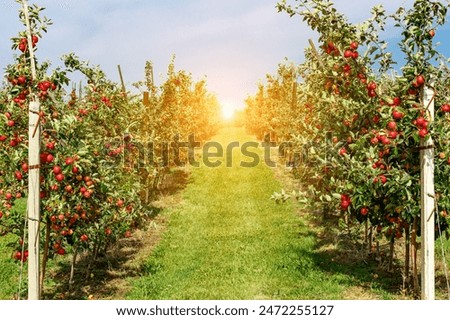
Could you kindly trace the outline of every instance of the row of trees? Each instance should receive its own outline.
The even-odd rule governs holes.
[[[420,164],[419,157],[421,142],[431,136],[434,141],[436,160],[435,184],[437,209],[436,238],[447,232],[450,206],[450,189],[447,184],[450,173],[450,131],[449,70],[445,59],[439,54],[433,42],[437,27],[444,24],[448,6],[439,1],[416,0],[410,10],[399,8],[395,14],[388,16],[382,6],[373,7],[371,19],[357,25],[351,23],[335,9],[331,0],[296,1],[295,6],[282,0],[277,7],[292,16],[299,15],[314,30],[318,31],[320,48],[307,48],[305,62],[298,66],[287,62],[281,63],[276,76],[267,76],[266,85],[260,85],[257,95],[248,99],[246,112],[249,129],[259,135],[270,132],[280,141],[291,141],[294,153],[300,155],[296,170],[305,187],[300,196],[309,200],[310,204],[329,213],[339,212],[353,225],[360,223],[366,224],[370,249],[375,236],[385,236],[391,244],[391,265],[394,241],[403,237],[405,241],[405,279],[418,286],[417,261],[409,257],[416,257],[420,233]],[[380,35],[389,19],[393,19],[396,28],[401,30],[400,48],[406,59],[404,66],[395,65],[391,55]],[[424,87],[430,87],[434,93],[432,100],[438,107],[434,121],[424,100]]]
[[[26,206],[28,173],[36,168],[28,168],[28,104],[37,97],[40,103],[39,121],[42,129],[40,161],[41,187],[41,225],[43,256],[42,282],[44,278],[47,261],[59,255],[73,254],[72,269],[80,252],[90,255],[93,263],[100,252],[105,253],[109,245],[124,237],[130,237],[133,229],[141,226],[151,212],[150,201],[154,195],[160,178],[174,163],[170,161],[162,162],[162,149],[170,153],[175,134],[186,140],[189,133],[204,139],[213,133],[217,123],[219,106],[214,96],[207,92],[205,80],[195,82],[190,74],[184,71],[176,71],[173,60],[169,65],[167,77],[159,87],[149,82],[150,99],[143,104],[141,96],[129,96],[115,83],[109,80],[100,68],[91,66],[72,54],[63,57],[64,66],[51,71],[49,63],[36,60],[37,76],[33,79],[31,67],[31,51],[36,52],[50,21],[41,17],[42,8],[33,5],[30,12],[33,48],[28,48],[25,30],[12,40],[12,49],[18,51],[14,63],[6,67],[6,78],[0,89],[0,235],[13,234],[13,258],[21,262],[27,262],[26,237],[27,221]],[[79,72],[84,75],[87,85],[79,92],[66,92],[72,72]],[[20,10],[20,17],[25,26],[24,12]]]

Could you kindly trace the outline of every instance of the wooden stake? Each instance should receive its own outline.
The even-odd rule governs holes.
[[[39,280],[40,270],[39,247],[40,243],[40,232],[39,228],[40,214],[40,169],[39,165],[40,159],[39,155],[40,151],[40,125],[38,121],[38,115],[40,107],[39,102],[31,102],[30,106],[29,127],[30,131],[29,138],[29,175],[28,198],[28,249],[29,253],[28,264],[28,300],[40,300],[40,284]],[[38,127],[36,131],[38,133],[33,137],[33,132],[36,126]]]
[[[29,106],[29,171],[28,194],[28,250],[29,254],[28,261],[28,300],[40,300],[40,259],[39,254],[40,232],[39,228],[40,216],[40,138],[40,123],[39,119],[40,105],[37,98],[33,96]],[[26,0],[22,0],[22,4],[27,31],[27,44],[30,57],[32,80],[36,80],[36,69],[29,14],[28,5]]]
[[[118,65],[118,70],[121,83],[122,87],[122,91],[126,100],[128,101],[126,90],[125,83],[123,77],[122,70],[121,72],[121,67],[122,66]]]
[[[146,90],[143,94],[143,103],[145,106],[149,105],[149,92],[147,91]]]
[[[154,83],[154,72],[153,65],[151,65],[150,68],[151,86],[153,89]]]
[[[324,68],[324,65],[318,52],[313,41],[311,40],[313,39],[308,39],[310,45],[312,50],[318,61],[321,67]]]
[[[82,81],[80,81],[79,84],[79,100],[82,100],[83,90],[82,85]]]
[[[297,87],[298,85],[296,79],[295,79],[293,84],[292,97],[292,102],[291,106],[292,110],[295,110],[297,106]]]
[[[435,226],[435,202],[434,179],[434,148],[431,136],[426,137],[428,138],[421,139],[420,163],[421,169],[421,231],[422,247],[421,254],[422,260],[421,289],[421,296],[423,300],[435,300],[435,265],[434,258]],[[423,100],[424,106],[429,116],[430,122],[434,121],[434,92],[431,88],[425,87],[423,91]]]

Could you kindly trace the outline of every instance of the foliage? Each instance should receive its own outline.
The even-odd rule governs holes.
[[[46,62],[41,63],[35,58],[37,76],[33,78],[31,62],[31,50],[36,53],[39,44],[50,23],[49,19],[41,18],[42,7],[32,6],[30,12],[33,46],[29,49],[25,31],[19,33],[18,37],[12,39],[12,49],[19,51],[14,63],[6,67],[6,80],[0,89],[0,235],[10,234],[15,250],[13,257],[19,261],[27,261],[26,240],[22,236],[26,234],[25,211],[14,209],[28,197],[28,172],[37,168],[28,168],[28,106],[31,101],[40,101],[39,119],[42,131],[40,161],[41,232],[44,266],[47,260],[68,253],[76,254],[82,250],[93,256],[93,260],[111,244],[123,237],[130,237],[133,229],[139,227],[151,212],[149,202],[156,186],[154,182],[171,163],[162,163],[158,157],[152,161],[142,161],[142,154],[149,152],[145,143],[166,141],[170,144],[175,134],[194,134],[204,139],[213,133],[214,119],[218,106],[214,96],[207,92],[205,81],[194,83],[190,74],[183,71],[176,72],[173,61],[169,66],[168,77],[159,90],[146,80],[152,92],[151,103],[144,105],[137,96],[129,99],[116,83],[111,82],[99,67],[93,67],[72,53],[63,57],[64,67],[50,71],[50,64]],[[85,76],[88,85],[78,93],[74,90],[66,94],[71,72],[79,72]],[[23,8],[20,12],[21,21],[26,25]]]
[[[292,133],[288,138],[302,162],[295,168],[307,188],[302,198],[309,198],[311,204],[328,212],[338,212],[352,221],[369,222],[380,236],[384,235],[391,241],[406,236],[408,242],[413,231],[420,235],[420,228],[417,224],[420,213],[420,173],[419,148],[424,140],[432,137],[435,145],[436,165],[435,183],[440,225],[435,230],[448,230],[447,213],[450,209],[448,179],[450,172],[449,121],[450,107],[448,99],[448,67],[432,41],[437,28],[445,23],[447,8],[442,2],[417,0],[409,11],[401,7],[393,16],[388,16],[381,6],[373,7],[371,19],[357,25],[351,23],[335,9],[331,0],[297,1],[292,6],[285,1],[278,2],[278,10],[287,12],[290,16],[299,15],[311,28],[319,33],[320,49],[310,48],[306,50],[306,61],[297,69],[303,80],[289,97],[296,97],[296,102],[289,105],[285,102],[286,94],[294,87],[290,75],[283,70],[296,68],[281,64],[275,81],[267,81],[267,86],[260,86],[255,97],[249,99],[247,112],[249,129],[262,128],[286,137],[286,129],[268,124],[266,114],[271,113],[284,118],[279,122],[287,124]],[[389,18],[394,19],[396,27],[401,28],[403,37],[400,46],[407,59],[399,74],[393,67],[392,53],[387,52],[387,44],[381,40],[380,34]],[[437,111],[433,122],[423,93],[427,87],[432,90]]]

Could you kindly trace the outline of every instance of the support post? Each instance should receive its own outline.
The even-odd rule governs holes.
[[[293,87],[292,92],[292,101],[291,106],[292,110],[295,110],[297,106],[297,88],[298,84],[296,79],[294,79]]]
[[[145,106],[149,105],[149,93],[150,92],[146,91],[144,92],[143,93],[143,103]]]
[[[325,67],[321,58],[317,49],[316,48],[316,47],[313,41],[311,40],[313,39],[308,39],[309,45],[310,43],[311,48],[319,63],[322,68],[325,69]]]
[[[40,160],[39,154],[40,144],[39,112],[40,108],[39,102],[31,102],[29,109],[29,175],[28,198],[28,250],[29,254],[28,261],[28,300],[40,300],[40,230],[39,226],[40,222],[40,170],[39,166]]]
[[[121,83],[122,89],[123,94],[125,98],[127,101],[128,103],[128,99],[127,96],[125,83],[124,81],[122,72],[121,67],[122,66],[118,65],[118,70]]]
[[[40,103],[34,94],[29,106],[29,157],[28,161],[29,167],[28,198],[27,212],[28,226],[28,300],[40,300],[40,252],[39,248],[40,244],[40,158],[40,135],[41,137],[39,116],[40,110]],[[36,65],[32,40],[32,32],[30,23],[29,8],[26,0],[21,0],[27,31],[27,44],[29,55],[32,77],[35,81],[37,76],[36,69]]]
[[[421,169],[421,255],[422,259],[421,286],[421,296],[422,300],[435,300],[435,267],[434,256],[435,252],[434,248],[435,242],[435,202],[434,179],[434,148],[431,136],[421,139],[420,163]],[[434,121],[434,90],[426,86],[423,91],[423,100],[425,111],[429,118],[430,122]]]

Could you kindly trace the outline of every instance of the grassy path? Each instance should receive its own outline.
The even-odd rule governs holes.
[[[241,160],[249,161],[236,151],[233,155],[233,167],[208,168],[204,166],[193,170],[191,181],[184,192],[184,201],[179,207],[167,213],[170,221],[166,232],[145,266],[145,274],[138,280],[133,280],[133,290],[128,294],[129,299],[320,299],[342,299],[344,291],[353,285],[352,277],[339,273],[331,275],[317,266],[323,263],[313,253],[316,242],[316,234],[308,229],[293,208],[293,204],[277,205],[270,199],[270,195],[281,188],[280,184],[275,180],[273,170],[262,164],[253,168],[243,168],[238,165]],[[225,146],[231,141],[240,141],[241,144],[252,139],[239,129],[225,129],[213,140],[221,142]]]
[[[12,299],[17,292],[18,288],[18,266],[11,257],[11,248],[6,245],[10,240],[8,238],[0,237],[0,300],[5,300]]]
[[[196,300],[249,299],[297,300],[306,299],[377,299],[396,298],[395,292],[399,287],[398,282],[392,285],[381,276],[373,277],[378,271],[375,264],[369,265],[362,259],[350,259],[345,250],[337,250],[333,240],[324,238],[326,226],[314,225],[312,219],[298,213],[298,208],[290,202],[278,206],[269,196],[283,187],[276,179],[274,170],[262,164],[252,168],[239,167],[240,160],[250,161],[235,150],[233,157],[233,167],[209,168],[203,165],[199,168],[193,169],[187,186],[175,200],[159,217],[165,227],[162,235],[151,230],[141,232],[143,237],[148,232],[153,232],[135,247],[125,245],[125,259],[119,258],[113,269],[108,271],[103,265],[94,277],[97,281],[87,285],[81,282],[77,292],[73,293],[75,298],[86,298],[88,293],[99,299],[142,299],[165,300],[198,299]],[[18,265],[11,259],[11,249],[5,246],[9,239],[0,238],[0,299],[11,299],[17,290]],[[252,139],[240,129],[226,128],[215,139],[225,147],[232,141],[247,142]],[[47,286],[48,297],[59,297],[65,293],[63,288],[54,287],[54,283]],[[56,266],[52,266],[55,274],[62,271]]]
[[[200,300],[221,299],[391,299],[406,298],[400,294],[401,279],[395,280],[393,274],[381,274],[376,262],[365,261],[363,256],[352,257],[353,247],[347,248],[338,243],[333,231],[323,224],[316,224],[310,216],[300,215],[292,202],[277,206],[269,197],[272,193],[281,189],[281,185],[275,178],[274,170],[263,165],[253,168],[239,167],[240,160],[249,161],[236,151],[233,156],[233,167],[208,168],[204,166],[193,170],[188,185],[182,193],[183,201],[179,204],[179,194],[160,217],[161,221],[169,221],[159,242],[160,235],[151,230],[141,232],[146,241],[135,239],[142,247],[125,245],[124,256],[116,261],[114,270],[106,270],[104,266],[96,276],[96,281],[87,286],[82,281],[75,298],[86,298],[87,293],[93,293],[97,299],[196,299]],[[11,259],[11,248],[7,246],[9,238],[0,237],[0,299],[12,299],[17,292],[18,282],[18,264]],[[241,130],[229,128],[213,139],[225,146],[231,141],[247,142],[252,139]],[[59,297],[64,292],[53,283],[46,286],[50,297]],[[447,299],[441,281],[440,298]],[[54,274],[61,272],[60,267],[53,265]],[[446,241],[446,248],[450,248],[450,241]],[[153,233],[146,237],[147,232]]]

